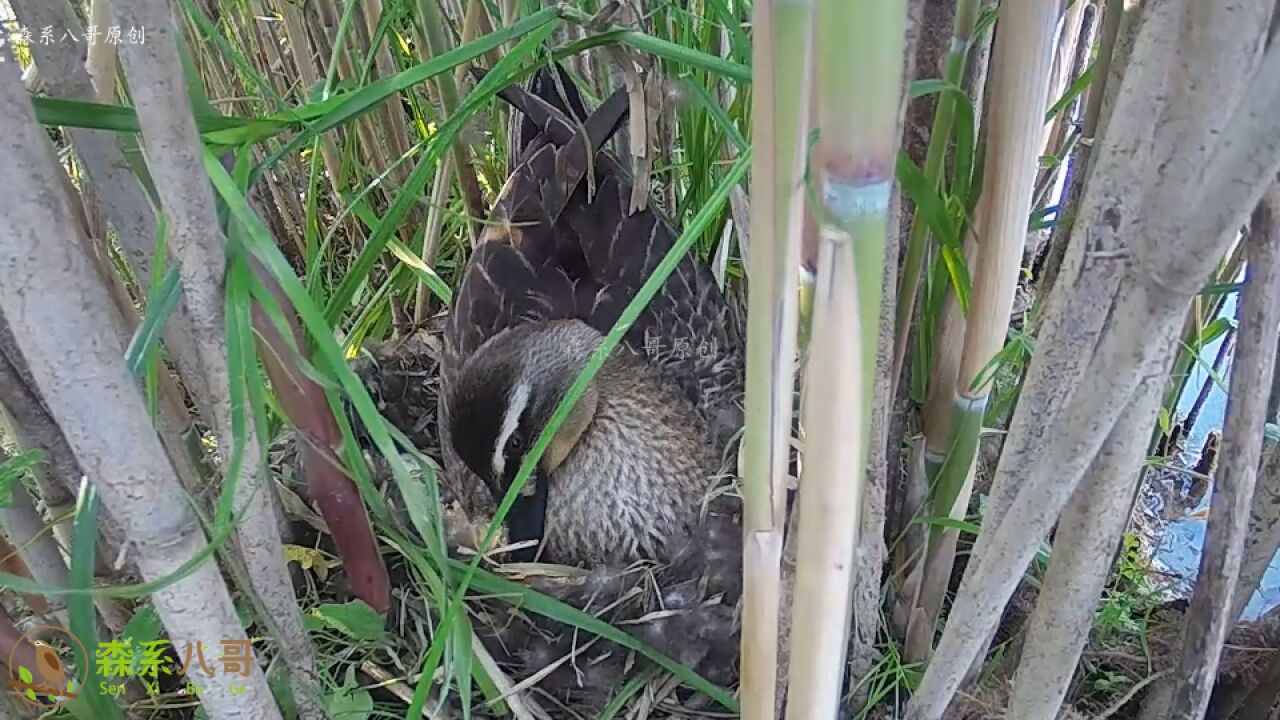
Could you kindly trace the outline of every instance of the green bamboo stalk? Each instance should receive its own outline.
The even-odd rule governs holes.
[[[817,63],[816,76],[818,136],[812,162],[822,228],[814,289],[814,311],[802,416],[806,431],[806,454],[800,496],[795,593],[790,647],[804,650],[790,660],[787,717],[793,720],[835,717],[841,694],[850,615],[850,591],[864,484],[862,472],[869,433],[888,211],[899,136],[900,73],[884,70],[902,67],[905,42],[906,0],[862,4],[820,0],[816,14]],[[858,622],[876,622],[879,618],[860,618]]]
[[[952,401],[962,355],[966,323],[964,309],[943,271],[926,287],[939,286],[920,313],[918,351],[913,366],[912,387],[923,384],[925,401],[922,415],[924,436],[920,462],[910,464],[908,483],[913,488],[931,488],[952,446]],[[894,614],[904,641],[904,659],[908,662],[925,662],[930,652],[941,601],[936,579],[929,585],[924,579],[940,574],[930,565],[936,563],[937,529],[921,528],[904,546],[903,563],[915,563],[896,570],[904,576]],[[937,113],[947,112],[945,125],[935,127],[926,156],[926,171],[937,175],[927,178],[931,191],[942,183],[941,159],[945,156],[957,97],[949,92],[940,97]],[[895,338],[895,384],[905,357],[905,349],[920,267],[913,271],[905,266],[903,284],[910,278],[912,297],[898,299],[899,324]],[[926,262],[930,226],[917,203],[906,263]],[[955,21],[952,60],[960,44],[956,37],[973,36],[976,20],[958,11]],[[972,233],[964,232],[962,264],[969,269],[976,263],[977,244]],[[915,549],[921,545],[918,536],[927,532],[930,539],[924,554]],[[963,74],[965,53],[959,53],[959,67],[949,69]],[[977,193],[966,193],[957,187],[952,189],[967,201]],[[978,2],[963,10],[976,16]],[[913,244],[920,256],[914,261],[910,257]],[[929,272],[937,273],[941,263],[934,261]]]
[[[1020,269],[1047,101],[1057,7],[1028,1],[1020,3],[1005,2],[1001,18],[1019,31],[997,37],[992,73],[992,111],[983,186],[975,217],[976,237],[980,239],[973,268],[975,285],[964,327],[964,343],[954,387],[945,456],[939,464],[928,463],[929,482],[933,486],[932,515],[962,520],[972,491],[974,461],[991,386],[983,371],[1003,345]],[[950,579],[959,532],[949,527],[931,528],[918,605],[925,609],[927,627],[937,620]]]
[[[920,206],[916,205],[913,213],[911,229],[900,282],[895,319],[895,344],[892,374],[895,390],[905,360],[908,326],[914,313],[920,278],[930,235],[928,223],[923,220]],[[925,159],[924,172],[930,188],[938,189],[943,179],[943,168],[950,140],[956,105],[956,96],[950,92],[942,92],[938,98]],[[980,4],[978,0],[959,0],[955,15],[951,45],[946,60],[943,77],[945,82],[957,86],[961,83]]]
[[[754,44],[753,48],[752,133],[754,147],[751,196],[758,199],[751,206],[750,292],[748,298],[746,425],[742,445],[744,468],[744,588],[741,695],[745,719],[773,717],[777,700],[779,617],[782,590],[780,573],[785,521],[786,480],[793,404],[794,357],[796,352],[797,292],[804,150],[804,129],[808,127],[809,44],[812,31],[812,4],[807,0],[758,0],[753,7]]]

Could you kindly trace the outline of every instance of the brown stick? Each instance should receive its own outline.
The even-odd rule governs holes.
[[[1280,234],[1270,233],[1250,239],[1244,289],[1238,311],[1239,341],[1232,370],[1224,430],[1222,458],[1209,519],[1200,569],[1187,618],[1181,661],[1175,677],[1173,717],[1191,720],[1202,717],[1207,708],[1225,636],[1237,618],[1231,616],[1232,596],[1239,572],[1261,451],[1266,398],[1258,389],[1270,385],[1275,359],[1270,350],[1276,346],[1280,319]]]

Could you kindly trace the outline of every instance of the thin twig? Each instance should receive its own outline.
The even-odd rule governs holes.
[[[1171,669],[1166,669],[1149,676],[1136,683],[1121,697],[1099,715],[1097,716],[1096,720],[1104,720],[1116,714],[1143,689],[1148,685],[1171,673]]]

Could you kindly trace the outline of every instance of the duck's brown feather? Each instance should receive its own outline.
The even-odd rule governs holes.
[[[572,87],[563,73],[558,87],[547,70],[539,71],[528,90],[513,86],[500,91],[500,96],[516,108],[519,119],[520,159],[495,203],[491,222],[470,261],[445,332],[445,375],[491,336],[520,322],[578,317],[603,333],[608,332],[678,238],[672,224],[653,205],[634,214],[630,209],[631,181],[626,169],[603,145],[625,117],[626,97],[619,90],[585,120],[570,115],[577,88],[567,93],[572,101],[567,106],[557,90]],[[742,420],[736,406],[743,387],[743,334],[707,264],[688,252],[623,338],[627,349],[648,358],[677,382],[719,435]],[[587,145],[598,150],[588,159]],[[592,170],[594,182],[582,182]]]

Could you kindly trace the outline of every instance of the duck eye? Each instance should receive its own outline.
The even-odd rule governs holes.
[[[508,452],[517,452],[523,449],[523,439],[519,433],[514,433],[508,438],[507,448]]]

